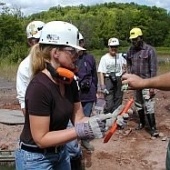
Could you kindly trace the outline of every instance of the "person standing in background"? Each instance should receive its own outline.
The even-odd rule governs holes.
[[[130,30],[130,36],[129,38],[132,44],[127,53],[127,59],[128,69],[129,73],[135,74],[145,79],[146,78],[151,78],[157,75],[157,56],[154,48],[143,41],[143,34],[141,29],[137,27]],[[135,97],[135,103],[136,109],[138,113],[140,122],[136,130],[140,130],[144,128],[146,123],[145,122],[145,113],[150,127],[150,132],[151,136],[156,137],[160,136],[159,135],[159,134],[156,127],[155,117],[154,100],[155,92],[153,88],[145,88],[140,90],[136,90],[134,95]]]
[[[121,78],[122,74],[126,71],[126,60],[122,55],[122,53],[118,53],[119,41],[117,38],[110,38],[108,41],[109,52],[102,56],[100,62],[99,61],[98,71],[100,78],[100,86],[101,90],[104,94],[105,101],[106,101],[103,112],[106,114],[108,113],[112,113],[115,110],[122,104],[123,98],[123,92],[121,89],[122,85]]]
[[[77,60],[78,71],[76,74],[78,78],[78,82],[80,90],[80,98],[85,116],[90,117],[92,112],[93,107],[97,99],[96,97],[97,91],[98,80],[96,68],[96,62],[94,58],[91,54],[87,53],[87,51],[82,50],[80,51],[79,52],[79,56]],[[89,140],[81,140],[81,145],[88,150],[92,151],[94,150],[94,146],[92,146],[89,142]],[[79,45],[84,48],[85,47],[85,43],[84,38],[80,32],[79,35]]]
[[[24,115],[25,115],[25,93],[28,85],[31,79],[32,73],[30,64],[31,60],[30,53],[20,64],[17,71],[16,82],[17,98],[19,102],[21,109]],[[45,24],[44,22],[40,21],[33,21],[29,23],[26,28],[27,42],[29,47],[31,48],[31,47],[39,42],[39,40],[41,32],[42,29]]]

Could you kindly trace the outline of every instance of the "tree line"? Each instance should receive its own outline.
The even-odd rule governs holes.
[[[31,21],[36,20],[40,20],[46,22],[53,20],[61,20],[65,21],[70,22],[77,26],[83,35],[85,39],[87,48],[90,50],[103,49],[107,46],[107,42],[110,37],[115,37],[119,38],[121,46],[129,46],[129,31],[134,27],[140,27],[143,31],[145,41],[150,44],[156,47],[170,47],[170,14],[167,10],[153,6],[140,5],[133,3],[121,3],[109,2],[111,3],[98,4],[91,6],[86,6],[82,5],[76,6],[65,6],[67,7],[56,6],[51,8],[47,11],[45,11],[27,16],[23,15],[20,9],[12,8],[14,9],[9,9],[5,4],[1,3],[2,11],[0,15],[0,54],[0,58],[9,58],[11,62],[16,62],[20,59],[22,59],[26,56],[28,52],[28,48],[26,42],[26,36],[25,29],[27,24]]]

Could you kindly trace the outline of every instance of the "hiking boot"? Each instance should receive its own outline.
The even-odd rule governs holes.
[[[140,130],[144,128],[146,126],[144,125],[145,124],[139,123],[137,127],[136,126],[135,130]]]
[[[154,137],[159,137],[159,133],[158,133],[157,129],[153,128],[151,130],[151,136]]]
[[[152,137],[159,137],[159,134],[156,127],[155,117],[154,113],[150,114],[147,114],[147,117],[150,128],[150,133]]]
[[[138,125],[135,129],[136,130],[140,130],[144,128],[145,126],[145,114],[143,109],[142,109],[138,111],[139,118],[139,122],[140,121]]]
[[[85,140],[81,140],[81,144],[83,147],[89,151],[94,151],[94,146],[89,143],[89,141]]]
[[[71,166],[71,170],[83,170],[83,166],[81,160],[82,162],[82,157],[81,156],[76,158],[71,158],[70,160]]]

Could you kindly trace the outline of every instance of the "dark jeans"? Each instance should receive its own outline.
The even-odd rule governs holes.
[[[90,115],[91,115],[94,102],[93,101],[91,102],[82,102],[83,111],[86,117],[90,117]]]
[[[113,83],[109,77],[105,77],[105,79],[104,79],[106,87],[109,92],[109,94],[105,94],[105,99],[106,103],[104,108],[104,112],[105,114],[110,113],[111,113],[115,110],[122,104],[123,96],[123,91],[121,91],[122,84],[121,79],[120,77],[117,77],[117,81]]]

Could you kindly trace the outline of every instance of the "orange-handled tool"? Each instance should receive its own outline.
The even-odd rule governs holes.
[[[104,139],[103,143],[107,143],[116,130],[118,125],[117,124],[115,121],[114,123],[107,134],[106,135]],[[118,114],[121,115],[125,113],[127,113],[127,112],[130,108],[134,101],[134,100],[135,99],[131,98],[124,107],[123,110]]]

